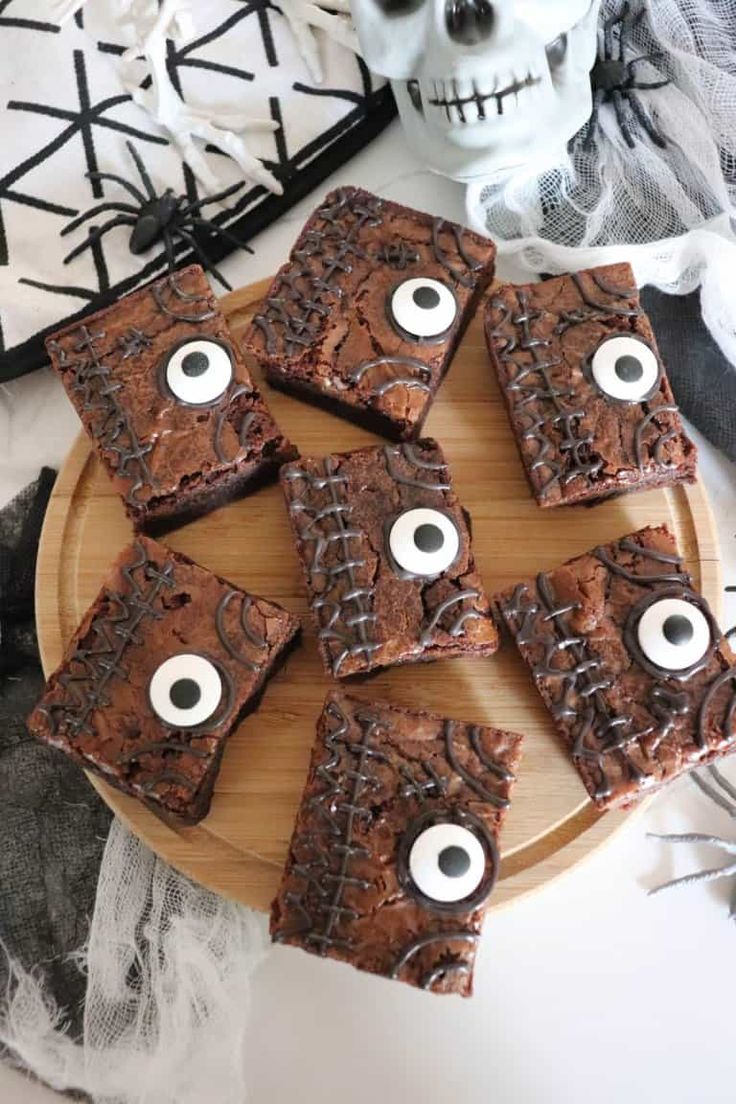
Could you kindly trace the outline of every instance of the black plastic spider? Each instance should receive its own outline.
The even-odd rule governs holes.
[[[226,289],[230,290],[230,285],[209,259],[197,238],[198,233],[205,232],[212,236],[219,236],[237,247],[252,253],[252,249],[240,241],[229,231],[201,216],[201,210],[204,206],[227,199],[245,186],[245,181],[241,181],[216,194],[191,203],[186,196],[177,196],[170,187],[161,195],[157,194],[149,174],[139,154],[131,142],[127,140],[126,144],[137,169],[145,191],[119,175],[105,172],[91,172],[86,174],[90,180],[109,180],[117,183],[136,199],[138,206],[120,201],[101,203],[76,217],[61,230],[62,237],[102,212],[113,211],[118,213],[99,227],[94,227],[85,240],[71,251],[63,260],[66,265],[96,243],[108,232],[118,226],[125,225],[133,227],[129,244],[130,252],[136,255],[144,253],[159,241],[163,241],[170,273],[176,270],[174,247],[177,238],[189,246],[201,263]]]
[[[629,148],[635,148],[635,139],[626,110],[627,104],[634,123],[638,123],[654,144],[660,148],[666,148],[666,138],[646,113],[637,93],[642,90],[653,90],[661,88],[670,83],[669,78],[651,82],[638,81],[634,67],[641,62],[654,63],[665,55],[661,51],[626,59],[627,48],[632,41],[637,28],[646,15],[644,8],[632,17],[630,13],[630,3],[626,0],[618,14],[611,16],[603,22],[603,53],[598,58],[591,72],[591,81],[593,92],[593,111],[584,131],[583,148],[589,150],[595,135],[600,109],[605,103],[612,103],[621,133]]]

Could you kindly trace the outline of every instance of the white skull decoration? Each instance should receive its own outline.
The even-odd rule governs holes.
[[[408,140],[417,155],[433,169],[457,180],[470,181],[512,171],[532,162],[538,168],[561,155],[567,142],[590,116],[592,106],[589,74],[595,60],[599,0],[350,0],[363,56],[372,71],[390,78]]]

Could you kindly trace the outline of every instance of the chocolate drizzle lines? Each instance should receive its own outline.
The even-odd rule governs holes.
[[[396,463],[396,459],[400,456],[411,466],[421,472],[443,473],[447,472],[447,467],[443,462],[429,461],[422,458],[413,443],[405,443],[396,447],[384,445],[384,454],[388,471],[392,479],[398,483],[423,490],[440,492],[449,491],[451,487],[450,481],[422,479],[403,473]]]
[[[261,671],[261,666],[250,659],[235,648],[227,634],[224,624],[225,613],[233,599],[241,592],[230,590],[223,595],[218,605],[215,616],[215,626],[218,637],[223,647],[230,657],[253,672]],[[267,648],[267,642],[261,635],[251,628],[248,622],[248,615],[252,605],[252,598],[248,595],[243,595],[240,612],[239,623],[245,637],[255,648],[262,649]]]
[[[307,518],[307,524],[299,530],[301,541],[315,541],[314,551],[309,569],[312,576],[326,576],[327,589],[312,600],[312,608],[317,612],[321,625],[318,635],[324,642],[335,642],[342,647],[337,655],[331,655],[333,674],[337,676],[344,661],[349,657],[363,657],[367,667],[372,656],[382,646],[371,638],[371,629],[378,618],[372,609],[376,588],[358,583],[356,571],[366,566],[366,560],[351,544],[356,541],[358,550],[364,539],[363,531],[350,524],[353,508],[343,492],[348,478],[339,474],[333,456],[324,459],[324,473],[315,475],[302,469],[290,469],[285,477],[290,483],[301,479],[307,483],[308,496],[293,501],[290,506],[291,515]],[[339,559],[337,564],[329,567],[325,562],[326,553],[333,547],[337,548]],[[347,580],[347,589],[343,589],[343,578]]]
[[[455,772],[471,790],[484,800],[498,808],[504,809],[509,807],[510,803],[509,799],[489,789],[467,771],[457,757],[454,744],[455,734],[455,723],[447,719],[444,726],[443,734],[448,761]],[[492,760],[485,753],[481,747],[477,728],[473,727],[471,731],[470,740],[472,748],[483,766],[488,770],[502,778],[508,777],[513,778],[507,770]]]
[[[463,229],[454,224],[447,224],[444,220],[437,218],[433,220],[432,231],[432,247],[436,261],[441,264],[455,281],[466,288],[474,288],[476,282],[472,274],[481,271],[484,263],[470,256],[465,247]],[[469,271],[464,271],[451,264],[440,243],[440,234],[446,231],[453,236],[456,249]]]
[[[389,976],[393,979],[399,979],[402,970],[418,952],[429,946],[438,943],[459,942],[468,943],[475,947],[479,939],[479,934],[463,931],[445,931],[422,935],[413,940],[402,950],[395,963]],[[424,974],[420,982],[421,988],[428,990],[443,976],[451,972],[455,973],[460,972],[466,974],[470,972],[470,964],[461,960],[456,960],[437,965]]]
[[[92,735],[94,731],[90,723],[90,716],[96,710],[110,704],[104,690],[113,678],[127,678],[127,672],[120,661],[129,643],[140,643],[138,628],[146,618],[157,620],[163,615],[154,605],[162,590],[174,586],[173,565],[169,562],[160,570],[147,559],[142,545],[136,543],[134,550],[136,558],[121,569],[130,589],[124,593],[108,592],[107,598],[116,606],[117,612],[99,616],[91,623],[89,632],[96,638],[96,646],[86,648],[78,647],[58,681],[68,695],[66,700],[43,708],[55,734],[62,727],[71,740],[82,734]],[[135,574],[142,571],[143,578],[140,582]]]
[[[176,273],[172,273],[164,281],[159,281],[151,286],[151,293],[159,310],[167,316],[179,321],[195,324],[214,318],[217,314],[217,309],[209,306],[207,296],[194,293],[187,293],[179,284]],[[181,303],[188,304],[205,303],[205,307],[201,310],[183,311],[179,313],[174,309],[177,304],[169,305],[166,301],[164,295],[164,287],[168,288],[173,298]]]
[[[397,366],[413,369],[418,373],[417,377],[405,376],[397,376],[386,380],[371,389],[370,394],[371,398],[381,397],[391,390],[399,386],[430,393],[431,369],[423,362],[417,358],[409,356],[387,355],[362,362],[348,373],[350,379],[355,383],[359,383],[367,372],[382,365]]]
[[[343,903],[343,895],[347,887],[367,890],[371,883],[350,873],[353,857],[370,857],[368,849],[354,841],[355,821],[372,818],[371,809],[361,801],[367,792],[374,794],[380,787],[377,777],[371,772],[371,762],[387,762],[389,757],[371,744],[381,727],[377,719],[367,712],[356,713],[355,718],[361,730],[360,741],[350,740],[348,719],[336,702],[330,702],[326,710],[334,726],[325,733],[324,745],[329,759],[317,769],[317,775],[326,783],[324,792],[310,800],[310,805],[325,817],[331,838],[328,857],[313,833],[304,833],[293,843],[293,849],[306,848],[311,857],[304,862],[293,862],[292,873],[306,881],[303,890],[285,895],[287,903],[299,913],[303,925],[296,930],[276,932],[274,938],[279,941],[297,934],[324,956],[330,948],[352,949],[354,940],[338,935],[336,930],[343,921],[359,919],[359,912]],[[346,754],[355,761],[344,766],[342,757]],[[337,857],[337,869],[333,870],[332,856]],[[311,889],[310,903],[305,899]]]
[[[467,588],[459,591],[440,602],[433,612],[431,617],[422,628],[420,636],[420,644],[424,649],[432,643],[436,629],[445,613],[450,609],[467,601],[473,601],[479,599],[480,593],[477,589]],[[448,634],[454,637],[461,635],[464,631],[464,625],[469,620],[481,619],[484,615],[479,611],[472,608],[461,610],[457,615],[451,626],[447,630]]]
[[[572,327],[615,318],[636,318],[642,315],[641,307],[625,305],[637,296],[636,289],[619,288],[609,283],[594,270],[585,274],[600,292],[613,298],[614,302],[606,302],[593,295],[579,273],[571,276],[581,299],[581,308],[561,312],[560,319],[551,337],[544,338],[535,334],[534,323],[543,317],[544,311],[531,309],[530,293],[525,289],[516,290],[519,309],[517,315],[500,297],[493,298],[492,305],[501,317],[491,332],[499,360],[510,376],[504,387],[511,406],[526,422],[521,429],[521,439],[536,442],[538,449],[530,465],[532,473],[544,470],[548,473],[538,492],[543,497],[558,483],[564,486],[580,477],[592,486],[604,465],[603,460],[595,455],[593,432],[581,432],[580,425],[586,414],[584,405],[576,401],[575,387],[554,382],[554,370],[563,366],[562,358],[550,354],[554,339],[559,338]],[[635,460],[640,470],[644,470],[643,440],[646,429],[658,415],[678,412],[675,406],[662,404],[654,409],[643,403],[647,412],[635,432]],[[678,430],[670,429],[653,444],[652,453],[655,463],[661,463],[665,444],[678,436]],[[552,427],[561,435],[557,443],[549,431]],[[510,335],[506,331],[509,323],[520,332]],[[541,407],[543,411],[525,410],[527,406]],[[543,412],[547,406],[553,413]]]
[[[49,346],[57,356],[60,368],[73,372],[72,392],[79,397],[79,407],[81,411],[99,416],[99,421],[90,425],[90,433],[104,451],[113,454],[116,460],[115,471],[118,478],[129,480],[131,484],[125,496],[129,505],[138,506],[137,492],[147,485],[157,490],[158,484],[150,469],[147,458],[154,448],[153,443],[140,443],[126,408],[119,400],[118,393],[123,387],[122,381],[114,379],[113,369],[105,363],[96,346],[105,336],[104,330],[92,334],[86,325],[82,325],[78,332],[79,339],[72,349],[79,359],[71,359],[66,349],[55,342]]]
[[[511,598],[499,607],[521,648],[543,647],[545,657],[531,668],[535,681],[560,680],[561,690],[558,698],[548,706],[555,720],[575,721],[576,727],[572,757],[593,763],[600,777],[593,794],[596,800],[606,799],[613,791],[606,767],[606,757],[617,753],[630,779],[642,788],[656,780],[656,775],[645,774],[629,756],[628,747],[638,743],[641,757],[656,765],[660,746],[671,734],[678,721],[692,710],[689,695],[667,686],[667,680],[681,677],[683,673],[644,668],[656,680],[644,704],[658,723],[638,730],[633,727],[633,715],[615,712],[604,697],[613,680],[602,671],[602,661],[589,652],[584,634],[570,630],[566,617],[579,608],[579,603],[558,604],[550,577],[541,573],[536,579],[537,601],[524,584],[517,586]],[[626,537],[617,543],[620,551],[675,570],[656,574],[638,574],[614,560],[605,548],[597,548],[593,553],[608,571],[641,588],[677,583],[677,590],[650,591],[651,602],[675,593],[687,595],[690,580],[678,556],[645,547]],[[715,679],[707,689],[699,710],[696,741],[700,747],[706,747],[706,726],[713,699],[725,684],[732,683],[732,694],[725,717],[726,740],[733,738],[736,715],[736,669],[731,668]],[[627,626],[623,638],[634,662],[642,666]],[[553,663],[561,654],[570,658],[571,666],[563,667]]]
[[[615,714],[609,707],[602,693],[611,686],[611,679],[601,672],[601,661],[588,651],[584,636],[570,631],[566,619],[567,615],[580,607],[578,603],[559,604],[556,600],[552,583],[548,575],[540,573],[536,581],[539,601],[534,599],[524,584],[517,586],[510,600],[500,606],[519,646],[544,648],[544,659],[531,668],[535,680],[560,680],[562,688],[559,698],[548,707],[556,720],[575,718],[578,726],[572,751],[573,758],[589,761],[597,768],[600,778],[595,790],[596,801],[610,796],[611,786],[605,763],[606,756],[618,752],[629,776],[642,783],[645,777],[627,753],[627,746],[637,741],[652,730],[631,731],[632,716],[625,714]],[[553,660],[562,654],[572,660],[569,667],[554,666]],[[590,746],[591,736],[595,746]]]
[[[666,413],[678,414],[678,406],[671,404],[663,404],[650,409],[646,416],[637,425],[635,435],[635,455],[637,464],[640,470],[644,470],[646,463],[644,455],[644,434],[648,426],[659,416]],[[664,467],[676,467],[674,463],[665,461],[662,454],[665,446],[669,441],[678,437],[678,430],[672,428],[658,437],[652,450],[654,462]]]
[[[315,217],[325,225],[311,227],[301,238],[301,247],[293,253],[297,262],[281,274],[273,293],[266,298],[264,309],[253,317],[253,324],[263,332],[267,353],[284,353],[288,356],[313,343],[319,329],[319,321],[330,313],[330,300],[341,295],[340,276],[352,273],[351,257],[367,258],[357,241],[364,226],[380,226],[382,201],[375,197],[340,189],[331,201],[319,209]]]
[[[224,450],[222,442],[222,433],[228,418],[228,412],[231,406],[240,396],[253,394],[253,389],[246,384],[239,384],[232,391],[225,406],[220,411],[217,416],[214,439],[214,450],[221,463],[233,463],[240,455],[242,451],[247,445],[249,430],[255,418],[255,411],[249,411],[244,415],[237,433],[239,445],[237,452],[232,456],[227,456]]]

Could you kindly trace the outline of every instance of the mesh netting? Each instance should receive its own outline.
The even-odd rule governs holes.
[[[40,979],[12,963],[10,987],[0,1023],[0,1041],[21,1063],[55,1088],[84,1091],[100,1104],[198,1104],[243,1104],[246,1094],[243,1058],[250,975],[266,951],[265,920],[255,913],[196,886],[159,859],[115,819],[105,849],[85,965],[88,977],[84,1021],[84,1045],[74,1043],[66,1033],[62,1014],[52,1005]]]
[[[664,87],[639,90],[619,99],[619,112],[612,96],[604,97],[591,124],[576,136],[563,163],[541,172],[523,172],[504,182],[472,186],[467,190],[470,222],[496,239],[501,253],[512,254],[531,273],[567,271],[622,260],[632,261],[639,285],[651,283],[668,292],[681,295],[701,286],[703,318],[728,358],[736,364],[736,301],[731,290],[736,253],[733,218],[736,213],[736,0],[631,0],[602,0],[599,57],[604,55],[604,24],[610,19],[614,58],[619,56],[619,35],[623,33],[624,59],[634,63],[624,75],[641,83],[669,82]]]

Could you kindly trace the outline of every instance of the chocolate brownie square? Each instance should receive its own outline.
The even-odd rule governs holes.
[[[468,518],[454,493],[442,452],[436,441],[425,439],[416,442],[365,448],[321,458],[309,458],[284,466],[281,479],[316,625],[323,662],[329,675],[343,678],[394,665],[461,655],[488,655],[495,651],[499,641],[490,603],[475,566]]]
[[[27,722],[32,733],[121,790],[143,800],[156,814],[172,814],[187,823],[196,823],[207,814],[225,743],[245,715],[256,709],[266,683],[296,643],[300,628],[298,619],[274,603],[251,595],[143,536],[122,552],[71,642],[58,669],[49,678],[44,695]]]
[[[327,409],[394,440],[416,439],[464,330],[494,272],[495,247],[492,242],[455,224],[390,202],[358,188],[342,188],[329,194],[308,220],[285,265],[278,272],[244,342],[262,366],[271,385]]]
[[[695,481],[697,449],[685,434],[649,321],[641,306],[630,265],[616,264],[523,286],[505,285],[488,299],[485,317],[486,339],[508,409],[512,428],[531,488],[541,507],[582,503],[590,504],[627,491]]]
[[[200,266],[194,265],[134,292],[107,308],[50,336],[46,343],[51,360],[137,530],[160,534],[242,495],[276,475],[280,464],[299,455],[277,427],[249,374]]]
[[[334,690],[328,695],[317,729],[317,737],[279,892],[271,908],[272,939],[346,962],[360,969],[437,992],[471,996],[473,965],[484,913],[498,873],[498,835],[509,804],[514,775],[520,760],[522,737],[493,728],[463,723],[425,712],[413,712],[380,702],[364,702]]]
[[[705,600],[695,590],[667,527],[648,527],[609,545],[599,547],[498,597],[496,602],[592,799],[600,809],[628,804],[685,772],[735,751],[736,667]]]

